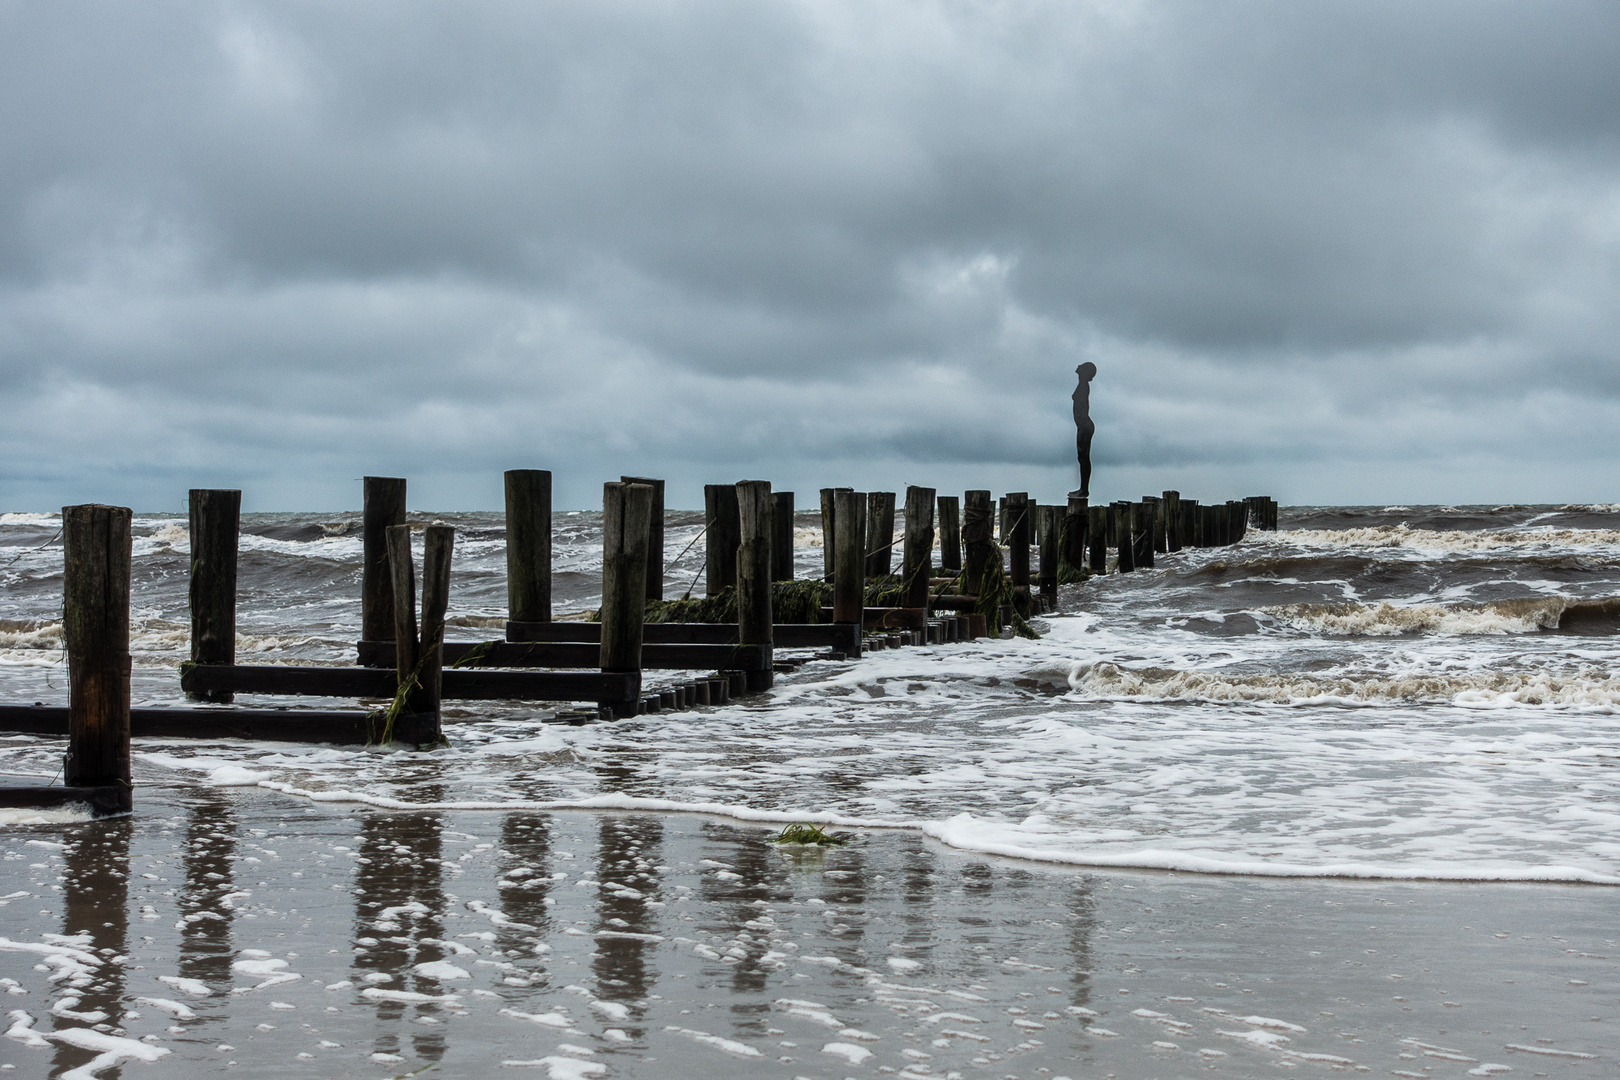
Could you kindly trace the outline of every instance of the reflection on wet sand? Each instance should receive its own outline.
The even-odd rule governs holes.
[[[443,885],[443,815],[433,811],[365,815],[362,825],[355,881],[355,981],[362,986],[435,996],[443,993],[439,981],[414,970],[417,965],[445,960],[443,924],[446,900]],[[411,1013],[410,1050],[426,1063],[439,1061],[446,1051],[437,1002],[405,1002],[383,997],[376,1000],[375,1053],[389,1055],[401,1054],[401,1019]],[[426,800],[442,799],[442,794],[424,790]]]
[[[648,903],[659,903],[659,880],[654,867],[661,861],[662,828],[658,819],[650,816],[602,818],[598,835],[597,945],[591,964],[601,998],[629,1002],[632,1015],[639,1016],[642,1010],[634,1001],[646,997],[657,978],[650,961],[656,947],[650,938],[620,937],[628,934],[654,935],[658,924]],[[639,1038],[639,1029],[628,1033]]]
[[[227,798],[217,791],[202,788],[192,802],[182,858],[185,878],[179,901],[180,921],[179,975],[208,985],[215,995],[229,995],[232,981],[232,909],[225,900],[234,890],[232,863],[237,847],[235,815]]]
[[[500,905],[512,924],[499,927],[496,935],[498,946],[508,957],[533,956],[536,937],[543,939],[548,931],[550,920],[549,901],[552,883],[549,875],[552,839],[552,822],[548,814],[514,813],[504,817],[501,828],[501,871],[497,882],[501,900]],[[543,968],[519,972],[514,967],[502,978],[505,985],[547,987],[551,982]]]
[[[68,1022],[57,1025],[57,1030],[89,1024],[121,1035],[126,985],[124,963],[128,952],[130,847],[135,825],[128,817],[85,823],[72,828],[65,837],[62,934],[89,940],[83,947],[102,958],[101,965],[91,970],[81,986],[63,990],[51,1013]],[[56,1042],[50,1076],[56,1077],[91,1062],[98,1052]],[[104,1080],[118,1080],[117,1068],[101,1071]]]

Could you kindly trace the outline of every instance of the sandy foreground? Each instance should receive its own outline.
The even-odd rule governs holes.
[[[965,855],[903,830],[856,833],[843,848],[778,848],[765,827],[688,814],[393,811],[305,802],[258,789],[143,785],[135,818],[101,823],[11,825],[0,829],[0,988],[8,1015],[0,1065],[13,1075],[124,1078],[211,1075],[341,1077],[532,1075],[547,1077],[1138,1077],[1352,1071],[1414,1077],[1611,1075],[1620,1059],[1620,892],[1597,886],[1318,881],[1082,870]]]

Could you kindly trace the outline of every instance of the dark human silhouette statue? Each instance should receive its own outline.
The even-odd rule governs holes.
[[[1078,384],[1073,394],[1073,415],[1077,430],[1077,455],[1081,472],[1081,484],[1078,494],[1081,498],[1089,498],[1089,483],[1092,470],[1091,459],[1091,443],[1096,427],[1089,415],[1089,395],[1090,383],[1097,371],[1095,364],[1087,362],[1077,366]]]

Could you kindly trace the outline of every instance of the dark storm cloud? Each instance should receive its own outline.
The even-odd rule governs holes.
[[[194,484],[240,483],[256,506],[350,504],[361,471],[410,474],[417,505],[496,505],[501,467],[550,465],[564,499],[589,505],[598,482],[628,471],[668,475],[687,504],[701,481],[765,475],[787,486],[974,483],[1058,495],[1074,481],[1067,400],[1076,363],[1095,360],[1100,494],[1206,484],[1210,498],[1270,487],[1287,500],[1615,498],[1604,479],[1620,453],[1617,270],[1620,247],[1620,10],[1608,4],[788,4],[0,4],[0,380],[12,404],[0,489],[18,507],[91,497],[167,507]]]

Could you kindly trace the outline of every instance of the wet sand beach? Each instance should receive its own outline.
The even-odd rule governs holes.
[[[905,830],[856,830],[841,848],[777,847],[769,827],[702,815],[588,812],[402,811],[298,801],[260,788],[146,784],[137,816],[114,822],[9,827],[0,843],[8,1033],[0,1057],[19,1076],[63,1076],[104,1054],[100,1077],[485,1075],[497,1067],[548,1077],[770,1076],[1045,1077],[1255,1076],[1286,1068],[1406,1076],[1605,1076],[1620,1058],[1615,1011],[1620,972],[1612,891],[1588,885],[1299,880],[1059,867],[964,853]],[[113,1037],[64,1043],[50,1034],[65,1027]]]

